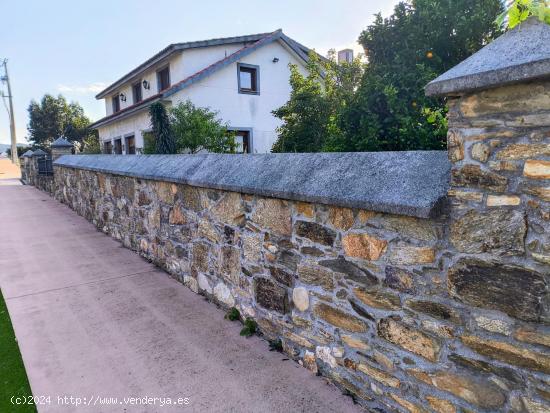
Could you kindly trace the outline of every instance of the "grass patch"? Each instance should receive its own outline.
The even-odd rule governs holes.
[[[227,312],[224,318],[229,320],[232,321],[236,321],[240,319],[240,313],[238,309],[234,307],[231,307]]]
[[[257,330],[257,323],[251,318],[247,318],[244,322],[244,326],[241,331],[240,334],[242,336],[249,337],[255,334]]]
[[[13,405],[10,400],[13,396],[18,396],[27,403],[32,394],[18,346],[11,323],[7,308],[1,290],[0,293],[0,412],[36,412],[36,408],[34,404],[30,405],[26,403],[22,405]]]

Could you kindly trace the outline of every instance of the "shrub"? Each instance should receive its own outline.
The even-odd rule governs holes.
[[[94,131],[84,138],[83,143],[83,148],[82,153],[87,154],[100,154],[101,152],[101,147],[97,131]]]
[[[257,323],[251,318],[247,318],[244,323],[244,326],[240,333],[241,336],[249,337],[255,334],[257,329]]]
[[[220,153],[234,153],[236,146],[233,132],[228,131],[228,125],[217,118],[218,113],[207,108],[196,107],[191,101],[182,102],[170,109],[170,121],[175,138],[178,153],[183,153],[185,152],[193,154],[204,150],[209,152]]]
[[[150,132],[143,132],[142,134],[144,143],[143,150],[143,154],[155,154],[156,152],[156,144],[154,135]]]
[[[240,313],[238,309],[234,307],[231,307],[227,312],[225,316],[225,319],[227,319],[231,321],[236,321],[240,319]]]

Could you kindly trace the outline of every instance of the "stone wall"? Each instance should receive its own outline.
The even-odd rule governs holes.
[[[33,185],[45,192],[49,194],[53,194],[54,190],[54,181],[53,176],[40,175],[36,175],[34,179],[34,183]]]
[[[542,268],[520,269],[515,266],[475,261],[478,245],[469,225],[451,224],[444,208],[438,217],[429,219],[315,203],[287,200],[140,178],[58,165],[55,169],[55,196],[101,229],[162,268],[193,290],[226,308],[237,307],[243,317],[253,317],[268,340],[281,341],[285,353],[313,372],[326,376],[366,406],[387,411],[489,411],[538,406],[550,390],[544,376],[550,372],[550,358],[546,348],[549,338],[536,324],[547,319],[547,312],[540,307],[545,281]],[[486,227],[486,215],[495,225],[489,238],[505,255],[519,251],[523,244],[521,232],[527,227],[508,209],[497,208],[499,218],[484,214],[469,217],[468,223]],[[452,190],[453,199],[469,200],[472,195],[460,197],[457,189]],[[453,203],[452,217],[467,208]],[[472,206],[475,213],[484,210],[481,202]],[[459,254],[462,242],[471,254]],[[528,279],[528,288],[521,283]]]
[[[21,179],[24,184],[34,186],[52,195],[54,190],[53,186],[54,182],[53,176],[39,175],[38,170],[38,158],[30,156],[31,157],[25,157],[23,162],[21,165]]]
[[[22,176],[26,176],[25,177],[24,183],[33,186],[37,186],[38,168],[37,159],[34,157],[29,157],[26,161],[22,166]]]
[[[23,156],[18,160],[20,160],[21,180],[24,184],[29,184],[29,175],[30,171],[29,164],[32,160],[29,156]]]
[[[509,405],[506,409],[518,412],[541,412],[550,410],[549,376],[550,370],[550,320],[548,288],[550,269],[550,114],[550,81],[543,80],[468,93],[448,99],[450,129],[448,135],[449,158],[453,164],[449,195],[451,210],[449,227],[450,255],[447,283],[450,296],[464,305],[476,307],[468,324],[478,331],[466,330],[461,334],[460,341],[467,351],[477,357],[453,356],[455,364],[471,370],[480,370],[491,374],[491,380],[508,395]],[[509,366],[521,367],[514,372]]]

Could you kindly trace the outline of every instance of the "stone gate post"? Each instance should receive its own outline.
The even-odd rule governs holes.
[[[425,89],[428,96],[446,96],[448,105],[448,154],[453,167],[449,195],[451,202],[450,245],[453,257],[448,272],[448,287],[450,295],[463,303],[498,312],[489,312],[483,321],[486,330],[506,337],[511,335],[511,325],[521,326],[513,335],[514,339],[524,343],[524,349],[503,341],[482,339],[475,336],[465,336],[462,341],[477,352],[513,365],[521,363],[513,354],[529,353],[531,346],[547,348],[550,318],[548,288],[550,269],[550,26],[532,18],[499,38],[429,84]],[[511,398],[514,411],[531,411],[538,404],[525,397]],[[536,387],[537,379],[529,374],[526,384]]]
[[[32,159],[33,151],[29,150],[27,150],[21,157],[20,167],[21,169],[21,180],[26,184],[30,183],[29,182],[30,165],[32,161]]]
[[[32,154],[32,159],[30,163],[28,179],[30,184],[34,186],[37,186],[38,178],[38,159],[42,158],[48,155],[47,154],[47,153],[41,149],[36,149]]]
[[[59,136],[51,145],[52,161],[54,161],[63,155],[70,155],[72,152],[73,144],[64,138]]]

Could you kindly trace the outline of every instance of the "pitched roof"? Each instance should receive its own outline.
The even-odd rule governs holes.
[[[60,137],[53,141],[50,146],[53,147],[73,147],[74,145],[63,137]]]
[[[281,38],[282,32],[280,29],[263,37],[257,41],[251,44],[243,46],[243,47],[231,54],[204,68],[183,80],[173,85],[164,92],[163,96],[166,97],[170,96],[182,89],[211,74],[216,71],[228,65],[237,61],[241,58],[247,55],[261,47],[276,40]]]
[[[43,156],[48,154],[46,152],[39,148],[40,149],[38,149],[34,151],[32,156],[34,157],[37,156]]]
[[[428,96],[446,95],[493,87],[545,77],[550,77],[550,25],[540,21],[535,17],[531,17],[484,47],[470,57],[429,83],[425,90]]]
[[[120,119],[126,117],[147,107],[151,104],[161,99],[163,93],[157,93],[137,103],[131,105],[119,111],[106,116],[91,124],[89,127],[93,129],[106,123],[116,119]]]
[[[237,61],[261,47],[274,41],[280,40],[286,44],[301,58],[305,61],[307,61],[310,49],[283,34],[282,29],[270,33],[259,35],[243,36],[236,38],[227,38],[233,39],[251,38],[253,36],[262,36],[252,43],[247,44],[233,53],[204,68],[199,71],[176,83],[165,90],[158,93],[142,101],[127,107],[117,112],[100,119],[92,124],[91,127],[95,128],[113,120],[122,118],[130,115],[147,107],[153,102],[170,96],[217,71],[224,67]],[[222,44],[217,42],[225,41],[227,39],[216,39],[211,41],[195,42],[191,43],[201,43],[209,42],[208,46]]]
[[[171,44],[144,62],[128,73],[123,76],[96,95],[96,99],[100,99],[112,92],[117,88],[142,72],[166,58],[175,52],[188,49],[239,43],[254,43],[261,39],[274,33],[274,32],[263,33],[213,39]],[[293,49],[299,54],[307,56],[309,49],[284,35],[283,36],[289,40],[289,43],[293,43]],[[281,29],[277,30],[282,33]]]

